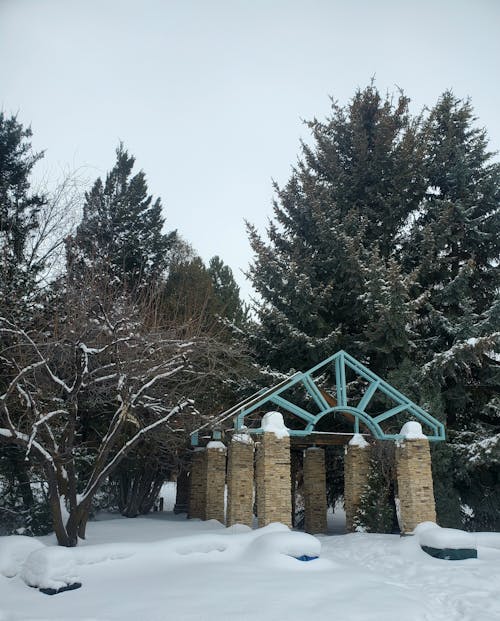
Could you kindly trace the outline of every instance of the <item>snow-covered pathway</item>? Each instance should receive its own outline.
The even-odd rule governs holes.
[[[273,546],[256,545],[255,534],[242,527],[226,529],[216,522],[190,521],[165,513],[132,520],[123,518],[89,523],[89,538],[77,553],[87,561],[76,568],[83,584],[81,589],[50,597],[26,586],[19,576],[8,578],[0,575],[0,621],[131,621],[200,620],[297,621],[334,618],[343,621],[495,621],[500,619],[500,550],[487,550],[477,559],[450,562],[431,558],[419,549],[415,538],[402,538],[398,536],[361,534],[319,537],[322,545],[321,559],[310,562],[301,562],[273,551]]]

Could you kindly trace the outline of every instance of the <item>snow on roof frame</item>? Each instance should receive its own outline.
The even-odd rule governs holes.
[[[247,429],[245,425],[245,417],[268,404],[277,406],[306,422],[306,427],[300,430],[290,429],[288,435],[303,437],[314,433],[316,425],[323,417],[333,412],[348,413],[353,417],[354,428],[352,433],[359,433],[360,423],[365,425],[376,439],[385,440],[404,440],[404,435],[384,432],[380,423],[401,414],[406,414],[412,419],[424,424],[432,433],[425,435],[429,441],[442,441],[446,439],[444,425],[428,413],[343,350],[341,350],[305,372],[298,372],[271,388],[262,390],[225,411],[213,420],[192,433],[192,445],[198,445],[198,432],[207,427],[213,428],[219,426],[229,418],[233,418],[234,430],[254,434],[263,433],[262,427],[255,429]],[[288,390],[300,383],[318,407],[319,412],[314,415],[281,395]],[[349,404],[347,399],[346,366],[367,383],[366,390],[357,404]],[[322,370],[327,370],[332,367],[334,371],[336,392],[335,406],[325,392],[317,386],[314,374]],[[378,390],[397,405],[375,415],[369,414],[366,409],[370,401]]]

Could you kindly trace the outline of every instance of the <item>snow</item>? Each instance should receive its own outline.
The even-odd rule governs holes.
[[[453,549],[478,549],[483,555],[492,553],[487,548],[500,550],[500,533],[490,532],[468,532],[456,529],[448,528],[443,528],[432,522],[425,522],[418,525],[414,530],[414,535],[418,538],[419,544],[440,549],[446,548]],[[496,559],[500,560],[500,551]]]
[[[249,433],[234,433],[232,437],[232,442],[236,442],[245,444],[249,445],[253,444],[253,441]]]
[[[420,423],[415,421],[410,421],[405,423],[401,429],[400,434],[407,439],[424,439],[427,437],[423,434],[422,427]]]
[[[0,537],[0,574],[8,578],[15,576],[21,571],[24,561],[30,553],[43,547],[41,542],[34,538],[21,535],[5,536]]]
[[[289,435],[288,430],[284,423],[283,415],[279,412],[272,411],[265,414],[262,419],[261,426],[264,432],[271,432],[275,434],[279,438],[283,438]]]
[[[463,548],[470,549],[476,548],[476,539],[474,534],[457,529],[447,528],[441,528],[435,524],[431,523],[424,523],[416,527],[414,531],[421,545],[442,549],[446,548],[457,549]]]
[[[207,449],[227,450],[226,449],[226,447],[223,442],[214,440],[212,440],[207,443]]]
[[[246,621],[295,621],[336,618],[348,621],[489,621],[500,618],[500,599],[497,594],[500,581],[500,533],[472,533],[478,544],[478,558],[452,562],[430,557],[420,549],[420,537],[447,530],[430,523],[417,527],[415,536],[356,534],[311,537],[276,523],[253,531],[240,524],[227,529],[215,521],[190,520],[168,513],[155,513],[148,516],[131,519],[102,516],[88,525],[88,538],[80,547],[72,549],[56,548],[53,536],[30,540],[39,549],[25,548],[27,537],[16,536],[0,538],[0,558],[3,565],[8,550],[11,559],[16,548],[15,577],[0,576],[0,620],[12,621],[122,621],[178,619],[182,621],[231,621],[236,618]],[[23,577],[32,581],[58,584],[77,577],[83,587],[50,597],[26,586]],[[319,559],[303,563],[291,557],[301,554],[316,556],[319,551]]]
[[[350,447],[351,446],[357,446],[361,448],[366,448],[370,445],[369,444],[365,439],[362,434],[357,433],[353,435],[353,436],[349,442]]]

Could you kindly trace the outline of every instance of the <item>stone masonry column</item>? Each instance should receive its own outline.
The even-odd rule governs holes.
[[[320,448],[312,447],[306,450],[304,454],[303,474],[304,478],[305,523],[305,532],[312,534],[323,533],[327,533],[327,511],[326,488],[325,455],[324,450]]]
[[[205,484],[204,488],[205,496],[205,509],[202,518],[206,520],[211,519],[219,520],[223,525],[225,521],[225,513],[224,500],[226,476],[226,448],[222,442],[218,441],[210,441],[207,445],[205,453],[206,457]]]
[[[354,519],[360,504],[361,497],[367,482],[370,466],[370,446],[361,435],[357,434],[353,436],[346,448],[344,464],[344,500],[346,516],[346,528],[347,532],[354,532]]]
[[[188,517],[204,519],[205,512],[206,466],[206,449],[201,447],[195,449],[192,456],[190,475],[190,489],[188,509]]]
[[[227,484],[228,493],[226,522],[228,526],[238,523],[252,527],[253,523],[254,467],[254,443],[250,435],[241,433],[233,435],[228,451],[228,461]]]
[[[292,526],[291,509],[290,439],[281,414],[276,412],[270,412],[263,417],[262,426],[264,432],[261,437],[261,441],[257,447],[256,472],[257,500],[258,526],[262,527],[274,522],[280,522],[290,527]]]
[[[436,522],[435,501],[434,497],[429,442],[426,438],[417,438],[415,439],[406,439],[396,447],[396,461],[398,488],[398,495],[400,503],[401,533],[410,533],[420,522],[429,521]]]

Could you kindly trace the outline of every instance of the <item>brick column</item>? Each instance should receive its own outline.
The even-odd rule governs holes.
[[[363,441],[359,441],[358,443],[354,444],[349,443],[346,448],[344,464],[344,500],[346,516],[346,528],[347,532],[354,532],[354,527],[353,521],[359,507],[361,496],[364,490],[368,477],[370,465],[370,449],[369,444]]]
[[[290,464],[290,436],[279,437],[273,431],[262,433],[260,441],[257,446],[256,471],[257,501],[258,526],[261,527],[273,522],[282,522],[291,528],[291,487]]]
[[[226,448],[222,442],[216,441],[212,441],[208,443],[206,450],[206,467],[205,474],[206,480],[204,488],[205,494],[205,510],[202,519],[215,519],[224,524],[225,520],[225,514],[224,499],[226,475]]]
[[[419,522],[429,521],[436,522],[435,501],[434,497],[431,464],[431,458],[428,439],[423,438],[417,439],[406,439],[396,447],[396,461],[398,488],[398,494],[400,505],[401,531],[405,533],[412,532]]]
[[[249,434],[234,434],[228,452],[228,461],[227,484],[228,491],[227,508],[227,527],[237,523],[244,524],[251,527],[253,522],[254,464],[254,443]]]
[[[196,448],[193,453],[191,462],[190,479],[190,490],[188,512],[188,517],[204,519],[205,512],[206,486],[206,448]]]
[[[305,523],[305,532],[313,534],[327,532],[327,511],[326,488],[325,455],[324,450],[320,448],[308,448],[304,454],[304,463],[303,467],[304,481]]]

